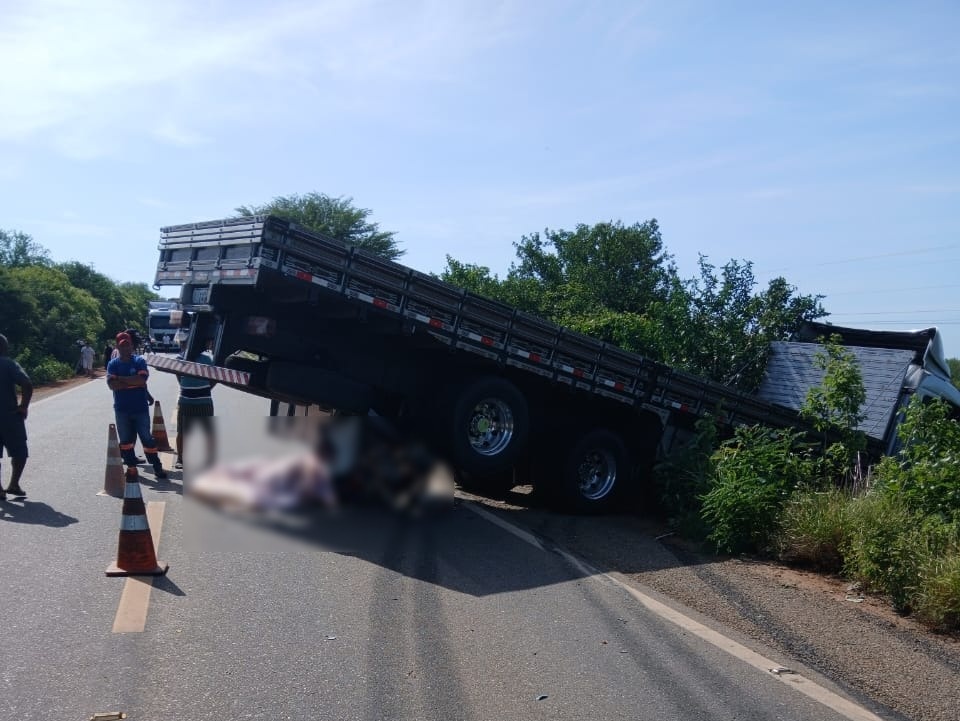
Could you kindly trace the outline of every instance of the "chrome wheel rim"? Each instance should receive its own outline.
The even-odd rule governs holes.
[[[513,415],[508,405],[500,399],[488,398],[477,403],[472,410],[468,426],[468,440],[474,451],[483,456],[494,456],[502,452],[510,443],[514,434],[514,420]]]
[[[580,492],[583,497],[590,500],[599,500],[609,494],[615,484],[617,476],[616,460],[611,452],[603,449],[591,449],[584,454],[578,467],[578,475]]]

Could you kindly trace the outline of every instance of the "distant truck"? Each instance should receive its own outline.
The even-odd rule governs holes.
[[[181,307],[178,300],[164,300],[162,301],[149,301],[145,325],[146,329],[145,346],[151,351],[170,351],[179,350],[179,345],[176,341],[176,335],[180,325],[180,315]]]

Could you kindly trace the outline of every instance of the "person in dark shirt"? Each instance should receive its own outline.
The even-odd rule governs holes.
[[[126,332],[116,335],[118,357],[110,361],[107,367],[107,382],[114,395],[114,407],[121,455],[126,466],[135,466],[137,462],[134,452],[135,439],[139,436],[146,458],[153,467],[157,479],[167,478],[158,455],[156,440],[152,436],[152,427],[148,407],[146,385],[149,374],[146,362],[142,356],[134,355],[132,340]]]
[[[207,449],[206,467],[212,465],[216,454],[215,437],[215,429],[213,424],[214,408],[211,392],[215,382],[202,378],[182,375],[178,375],[180,391],[178,399],[177,416],[176,460],[174,469],[183,469],[183,441],[194,426],[199,426],[206,433]],[[197,363],[213,366],[212,340],[206,340],[205,350],[192,360]],[[181,329],[176,336],[182,350],[177,359],[186,360],[187,335]]]
[[[6,337],[0,333],[0,459],[5,448],[11,460],[12,473],[10,483],[5,492],[0,485],[0,501],[6,500],[6,493],[19,498],[26,496],[19,483],[28,455],[26,428],[25,423],[33,391],[33,387],[28,376],[20,365],[14,360],[8,357],[9,345]],[[16,386],[21,388],[21,396],[18,404]]]

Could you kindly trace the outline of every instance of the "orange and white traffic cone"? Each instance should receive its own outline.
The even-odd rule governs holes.
[[[158,451],[170,452],[174,450],[170,444],[163,417],[159,400],[154,402],[154,413],[152,429],[152,436],[154,437]]]
[[[158,562],[141,492],[137,468],[133,466],[126,471],[121,527],[119,537],[117,560],[105,570],[106,576],[164,575],[170,567],[166,563]]]
[[[110,424],[108,430],[108,441],[106,461],[104,487],[97,495],[111,496],[115,498],[122,498],[124,494],[124,477],[123,462],[120,451],[117,432],[115,424]]]

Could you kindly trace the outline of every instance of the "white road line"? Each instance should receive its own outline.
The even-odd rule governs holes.
[[[151,590],[156,577],[139,577],[131,576],[126,579],[115,617],[113,628],[113,633],[131,633],[144,632],[149,608]],[[146,513],[151,530],[155,554],[158,553],[159,542],[165,508],[165,502],[158,502],[152,501],[146,504]]]
[[[535,536],[528,532],[519,528],[495,515],[464,499],[463,502],[466,508],[493,524],[499,527],[538,549],[542,551],[547,550]]]
[[[595,569],[566,550],[554,546],[550,548],[587,578],[604,579],[623,589],[651,612],[761,671],[766,678],[783,683],[852,721],[884,721],[880,717],[859,705],[796,673],[785,674],[772,672],[779,664],[691,618],[683,613],[649,596],[618,577]],[[540,550],[547,550],[543,543],[532,534],[464,499],[464,507]]]

